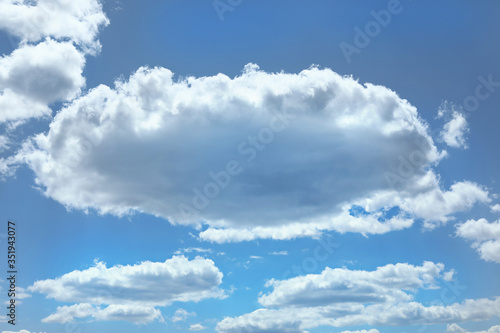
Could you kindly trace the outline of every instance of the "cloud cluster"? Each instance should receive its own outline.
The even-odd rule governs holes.
[[[114,88],[101,85],[63,108],[54,119],[48,133],[38,135],[18,157],[35,171],[37,183],[46,195],[71,208],[121,215],[139,211],[166,218],[170,223],[209,227],[198,235],[202,239],[215,242],[240,241],[261,238],[284,239],[318,235],[325,230],[379,234],[410,227],[416,218],[422,218],[426,227],[432,227],[448,221],[455,212],[470,208],[475,202],[489,202],[488,192],[478,185],[470,182],[455,183],[449,190],[442,190],[432,167],[443,156],[436,148],[415,108],[386,87],[359,83],[351,77],[343,77],[328,69],[310,68],[297,74],[267,73],[250,63],[239,77],[230,78],[222,74],[208,77],[175,79],[172,72],[164,68],[141,68],[126,81],[117,82]]]
[[[2,0],[0,3],[0,28],[21,39],[22,43],[39,41],[49,36],[59,39],[68,39],[89,50],[99,48],[99,43],[96,39],[100,27],[108,25],[110,22],[102,10],[102,6],[98,0],[85,0],[81,1],[59,0],[22,1],[14,0]]]
[[[76,270],[58,278],[38,281],[28,288],[31,292],[45,293],[47,297],[63,302],[71,302],[78,303],[71,306],[58,307],[57,311],[44,319],[43,322],[54,322],[63,323],[72,321],[76,318],[85,318],[90,316],[97,320],[124,320],[143,323],[158,319],[162,319],[161,312],[155,307],[168,305],[176,301],[181,302],[198,301],[208,298],[225,298],[224,292],[218,288],[222,281],[222,274],[211,260],[198,257],[191,261],[183,256],[175,256],[163,262],[144,262],[131,266],[115,266],[108,268],[101,262],[97,262],[95,266],[82,271]],[[104,309],[101,305],[108,305]]]
[[[15,49],[11,54],[0,57],[0,124],[9,124],[12,128],[30,118],[49,117],[51,113],[50,104],[59,101],[68,101],[78,96],[86,83],[82,73],[85,62],[85,54],[89,53],[94,54],[99,51],[100,45],[97,36],[100,28],[110,23],[102,10],[101,4],[96,0],[71,1],[63,0],[26,1],[2,0],[0,4],[0,29],[4,30],[11,36],[18,38],[19,42],[10,39]]]
[[[217,326],[218,332],[300,332],[320,326],[349,327],[364,325],[374,326],[434,324],[489,319],[500,314],[500,297],[493,299],[466,300],[462,303],[455,303],[447,306],[441,305],[426,306],[413,300],[415,293],[422,288],[439,288],[439,280],[449,279],[443,265],[425,261],[422,266],[403,264],[388,265],[378,268],[374,271],[352,271],[345,268],[339,269],[326,268],[322,273],[305,275],[281,281],[270,280],[265,286],[273,287],[273,291],[260,297],[258,302],[266,307],[238,317],[222,319]]]
[[[36,45],[24,45],[14,51],[8,56],[0,57],[0,108],[2,112],[0,116],[0,123],[30,118],[50,115],[51,111],[48,105],[56,101],[69,100],[77,96],[85,83],[82,73],[85,62],[84,56],[69,42],[59,42],[48,39]]]
[[[481,258],[485,260],[500,263],[500,221],[490,223],[485,219],[480,219],[478,220],[469,220],[462,224],[457,225],[456,231],[456,235],[464,238],[473,241],[472,246],[474,248],[479,252]]]

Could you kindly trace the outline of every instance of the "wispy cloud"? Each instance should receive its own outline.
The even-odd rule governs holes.
[[[288,255],[288,251],[284,250],[286,251],[271,252],[268,254],[273,255],[279,255],[284,256]]]
[[[203,248],[195,247],[191,247],[187,248],[183,248],[176,251],[173,253],[177,255],[187,253],[211,253],[213,252],[212,249]]]

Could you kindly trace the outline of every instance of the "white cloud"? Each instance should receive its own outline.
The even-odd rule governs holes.
[[[500,204],[497,204],[493,205],[490,207],[492,212],[500,212]]]
[[[36,42],[48,37],[52,37],[58,39],[69,39],[81,46],[89,51],[96,51],[99,47],[99,43],[96,39],[100,28],[109,24],[109,21],[102,10],[102,5],[96,0],[83,0],[79,1],[61,0],[48,0],[32,2],[13,0],[2,0],[0,3],[0,28],[15,36],[21,38],[23,42]]]
[[[456,324],[454,323],[452,324],[448,324],[447,327],[446,332],[455,333],[466,333],[466,331],[462,328]]]
[[[293,317],[300,314],[300,312],[293,308],[290,312],[286,312],[277,310],[258,309],[258,310],[246,315],[234,318],[228,317],[225,318],[217,324],[216,329],[218,332],[225,333],[240,333],[238,332],[255,333],[305,333],[307,332],[300,328],[301,324],[301,317]],[[314,315],[312,312],[308,314]],[[316,318],[319,316],[313,316]]]
[[[500,325],[490,327],[488,330],[484,331],[477,331],[471,332],[464,329],[458,325],[454,323],[453,324],[449,324],[448,323],[446,332],[453,333],[500,333]]]
[[[179,255],[177,254],[190,253],[196,252],[199,253],[212,253],[212,249],[201,248],[197,247],[188,247],[190,248],[185,248],[177,250],[174,254]]]
[[[85,64],[85,58],[71,43],[65,42],[58,42],[48,39],[36,45],[25,45],[15,50],[11,55],[0,58],[0,85],[8,88],[17,94],[28,96],[33,100],[48,104],[60,100],[68,100],[77,96],[81,88],[85,83],[85,79],[81,76],[83,68]]]
[[[448,306],[439,305],[433,306],[425,306],[417,302],[391,304],[361,305],[346,304],[315,307],[292,307],[276,309],[259,309],[251,313],[234,318],[228,317],[218,323],[217,328],[218,332],[230,333],[235,332],[298,332],[305,333],[305,330],[320,326],[344,327],[361,325],[380,326],[409,325],[424,325],[483,320],[487,320],[500,315],[500,297],[492,300],[488,299],[467,300],[461,303],[455,303]]]
[[[456,148],[467,148],[467,144],[465,134],[469,131],[467,121],[465,117],[461,113],[457,112],[453,112],[452,117],[448,122],[444,124],[443,130],[440,134],[442,139],[448,146]]]
[[[57,308],[56,312],[43,319],[42,318],[42,322],[51,323],[62,323],[73,322],[77,318],[83,318],[91,316],[97,311],[96,307],[92,306],[93,305],[86,303],[82,304],[77,304],[70,306],[63,306]]]
[[[16,287],[15,299],[18,300],[19,300],[31,297],[31,296],[27,291],[25,288],[20,287]]]
[[[413,299],[413,294],[409,292],[423,287],[430,288],[435,286],[436,278],[441,277],[444,265],[431,262],[424,262],[423,266],[415,266],[401,263],[379,267],[374,271],[352,270],[345,268],[338,268],[332,269],[327,267],[321,274],[310,274],[281,281],[271,280],[266,283],[266,287],[273,287],[273,291],[260,297],[258,302],[266,307],[307,307],[341,303],[379,303],[409,301]]]
[[[285,256],[288,255],[288,251],[276,251],[269,253],[272,255],[281,255]]]
[[[472,246],[474,248],[478,251],[482,259],[495,262],[500,263],[500,221],[490,223],[485,219],[480,219],[478,220],[469,220],[462,224],[457,225],[456,232],[457,235],[466,239],[473,241]]]
[[[371,330],[366,330],[350,331],[343,331],[340,333],[381,333],[376,329],[369,329]]]
[[[224,319],[217,324],[218,332],[302,332],[319,326],[350,327],[365,325],[374,326],[437,324],[489,319],[500,315],[500,297],[493,299],[468,300],[446,306],[442,305],[426,306],[413,300],[419,289],[439,288],[439,283],[448,278],[443,265],[425,261],[422,266],[417,266],[401,263],[379,267],[374,271],[350,270],[343,268],[326,268],[321,274],[310,274],[281,281],[271,280],[266,283],[266,287],[273,287],[272,291],[259,297],[258,302],[265,307],[238,317]]]
[[[92,315],[96,320],[101,321],[129,321],[137,323],[147,323],[157,319],[163,322],[163,319],[160,310],[156,309],[153,307],[130,305],[132,304],[112,304],[102,310],[99,310]]]
[[[452,103],[446,101],[439,107],[437,118],[444,118],[448,121],[444,125],[442,130],[440,133],[440,139],[445,142],[449,146],[455,148],[467,148],[467,141],[465,136],[469,131],[468,124],[466,119],[462,112],[460,107],[458,107]]]
[[[452,269],[449,271],[444,273],[443,278],[443,280],[448,281],[452,281],[456,272],[454,271],[456,270]]]
[[[196,316],[196,314],[197,313],[185,311],[187,310],[180,308],[176,310],[171,320],[172,320],[172,322],[184,321],[188,318],[192,316]]]
[[[342,207],[342,212],[332,217],[322,218],[320,217],[308,223],[292,223],[287,225],[272,227],[261,226],[250,228],[210,228],[200,233],[200,239],[220,243],[232,241],[248,241],[260,238],[268,238],[280,240],[301,237],[317,237],[325,230],[333,230],[340,233],[357,232],[364,235],[371,234],[383,234],[391,231],[404,229],[412,226],[414,219],[408,215],[424,218],[424,228],[432,229],[439,225],[448,222],[451,214],[468,209],[478,202],[487,203],[491,200],[487,191],[476,184],[469,182],[461,182],[453,184],[449,191],[442,191],[439,187],[439,181],[432,172],[428,172],[413,189],[416,193],[418,188],[421,192],[412,197],[405,197],[396,191],[387,191],[376,193],[372,197],[357,201]],[[384,215],[381,207],[399,207],[403,209],[399,214],[385,220],[381,219]],[[349,212],[352,206],[359,206],[370,212],[365,215],[354,216]]]
[[[254,255],[252,255],[248,258],[253,259],[263,259],[263,257]]]
[[[85,62],[84,56],[70,43],[66,42],[61,43],[48,39],[36,45],[24,45],[14,51],[11,55],[0,57],[0,107],[3,111],[0,115],[0,122],[20,120],[32,117],[38,117],[50,115],[51,111],[48,105],[56,101],[67,101],[77,96],[85,83],[82,73]]]
[[[198,323],[199,324],[194,324],[190,325],[189,330],[194,331],[198,331],[206,329],[206,327]]]
[[[284,239],[319,235],[325,230],[379,234],[411,227],[415,218],[423,218],[425,227],[433,227],[452,219],[454,213],[467,209],[477,202],[490,202],[488,192],[475,183],[457,182],[447,191],[441,189],[438,176],[430,168],[441,158],[415,108],[385,87],[359,83],[350,77],[343,77],[328,69],[311,68],[298,74],[260,72],[255,65],[248,65],[242,75],[232,79],[222,74],[208,77],[174,80],[171,72],[164,68],[141,68],[126,82],[117,82],[115,89],[101,85],[71,103],[57,114],[48,133],[40,134],[33,139],[31,149],[23,151],[20,157],[35,171],[37,183],[46,195],[69,207],[83,210],[94,209],[103,214],[125,215],[136,210],[168,219],[171,223],[197,226],[208,225],[199,235],[201,239],[216,242],[239,241],[261,238]],[[353,204],[361,206],[366,213],[352,215]],[[389,209],[399,209],[399,213],[387,216]]]
[[[183,302],[196,301],[214,297],[221,298],[225,297],[224,292],[218,288],[222,281],[222,274],[211,260],[198,257],[191,261],[182,256],[176,256],[163,262],[144,262],[134,265],[106,267],[104,263],[99,262],[93,267],[82,271],[76,270],[55,279],[37,281],[28,289],[33,292],[45,293],[50,298],[64,302],[74,302],[78,304],[58,308],[57,312],[44,319],[48,322],[66,322],[81,317],[93,316],[97,320],[120,320],[124,318],[136,322],[147,322],[161,317],[161,313],[155,307],[168,305],[175,301]],[[100,305],[110,305],[102,310]]]
[[[9,148],[10,140],[7,136],[3,135],[0,135],[0,153]]]
[[[9,297],[9,298],[2,302],[6,305],[10,305],[10,303],[11,299],[15,299],[17,305],[22,304],[22,300],[31,297],[31,296],[27,291],[26,289],[18,286],[16,286],[14,295],[10,296]],[[0,322],[4,322],[3,321],[7,322],[7,317],[4,317],[0,316]],[[0,280],[0,284],[7,282],[7,289],[9,289],[8,284],[9,286],[9,281],[4,281]],[[3,290],[2,286],[0,285],[0,292],[4,291]],[[1,244],[1,239],[0,242]]]
[[[108,306],[103,309],[97,306],[86,303],[82,303],[69,306],[58,307],[56,312],[43,319],[42,322],[49,323],[61,323],[74,322],[76,318],[84,318],[91,317],[97,321],[128,321],[138,323],[147,323],[157,319],[163,321],[161,311],[152,307],[128,304],[113,304]]]
[[[50,117],[52,113],[51,104],[55,102],[66,102],[78,96],[85,83],[82,73],[85,62],[85,54],[95,54],[101,49],[97,36],[100,28],[106,26],[109,22],[102,10],[101,4],[96,0],[71,1],[67,0],[38,0],[34,1],[0,0],[0,29],[6,31],[15,49],[10,55],[0,55],[0,123],[10,132],[32,118]],[[18,157],[11,156],[0,159],[0,179],[11,176],[15,173]],[[5,135],[0,134],[0,152],[6,149]],[[19,44],[11,38],[12,34],[20,39]]]
[[[21,42],[10,55],[0,57],[0,107],[3,111],[0,115],[0,123],[18,124],[28,118],[47,116],[51,114],[50,104],[57,101],[67,101],[77,97],[85,83],[82,73],[85,63],[84,52],[96,53],[100,46],[96,38],[100,27],[107,25],[109,22],[102,10],[101,4],[96,0],[85,0],[79,1],[57,0],[31,1],[3,0],[0,3],[0,28],[20,38]]]
[[[30,333],[29,331],[25,330],[22,330],[18,331],[2,331],[2,333]]]

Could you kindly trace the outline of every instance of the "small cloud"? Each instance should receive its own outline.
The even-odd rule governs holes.
[[[16,291],[14,299],[16,300],[16,304],[21,304],[21,300],[27,298],[31,297],[31,294],[28,293],[25,288],[20,287],[16,287]],[[4,302],[6,303],[4,304],[8,305],[10,304],[10,300],[8,300]],[[0,288],[0,292],[2,290],[1,286]]]
[[[191,326],[190,324],[189,330],[194,331],[198,331],[206,329],[206,327],[200,324],[192,324]]]
[[[1,152],[9,148],[9,145],[10,141],[8,137],[3,135],[0,135],[0,152]]]
[[[485,219],[483,218],[478,220],[469,220],[464,223],[456,225],[456,235],[472,242],[471,246],[479,253],[481,258],[485,260],[500,263],[500,220],[495,222],[490,223]]]
[[[465,136],[469,131],[468,124],[465,116],[452,105],[449,103],[445,103],[439,108],[437,118],[441,118],[445,117],[449,120],[444,124],[443,129],[440,133],[440,138],[449,146],[455,148],[467,148],[467,140]]]
[[[490,208],[492,212],[500,212],[500,204],[496,204],[490,207]]]
[[[452,324],[448,324],[447,327],[446,332],[451,333],[465,333],[466,331],[461,327],[454,323]]]
[[[260,256],[252,255],[248,258],[253,259],[264,259]]]
[[[192,252],[201,253],[212,253],[212,249],[208,249],[196,247],[188,247],[190,248],[185,248],[177,250],[174,254],[177,255],[188,253],[194,253]]]
[[[452,281],[455,273],[456,273],[454,269],[450,269],[452,270],[445,272],[443,276],[443,280],[448,281]]]
[[[285,256],[288,255],[288,251],[282,251],[276,252],[277,251],[269,253],[271,255],[281,255]]]
[[[194,312],[189,312],[181,308],[180,308],[178,309],[177,309],[172,317],[172,322],[185,321],[187,318],[196,316],[196,313]]]

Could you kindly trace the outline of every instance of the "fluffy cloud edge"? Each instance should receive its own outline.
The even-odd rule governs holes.
[[[471,219],[461,224],[457,224],[455,232],[456,236],[472,241],[472,248],[476,249],[482,260],[500,263],[500,220],[495,222],[489,222],[483,218],[476,220]]]

